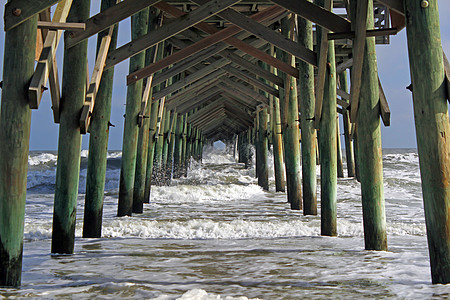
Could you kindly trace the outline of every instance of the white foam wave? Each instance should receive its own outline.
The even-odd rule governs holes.
[[[151,196],[152,201],[165,203],[169,202],[184,203],[198,203],[224,201],[237,201],[242,199],[246,199],[257,196],[264,196],[264,193],[261,187],[254,185],[246,185],[227,184],[229,185],[221,184],[216,185],[200,186],[184,185],[157,187],[152,187]]]
[[[158,239],[228,239],[269,238],[274,238],[304,236],[317,236],[319,233],[319,228],[311,223],[299,221],[286,221],[270,222],[241,220],[225,221],[217,221],[200,219],[196,219],[185,221],[165,221],[141,220],[138,222],[132,218],[122,218],[107,222],[103,228],[103,236],[108,237],[134,237]]]
[[[234,300],[249,300],[249,298],[248,298],[244,296],[237,297],[227,296],[223,297],[220,295],[212,293],[209,293],[202,289],[194,289],[186,292],[180,297],[176,298],[166,295],[161,295],[155,298],[152,299],[157,300],[167,300],[171,299],[182,300]],[[256,300],[260,299],[258,298],[251,298],[251,299]]]
[[[46,164],[46,163],[54,161],[56,164],[57,159],[57,155],[49,153],[42,153],[34,156],[30,156],[29,154],[28,160],[28,164],[32,166],[34,166],[42,164]]]

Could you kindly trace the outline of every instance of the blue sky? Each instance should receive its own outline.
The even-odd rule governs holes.
[[[413,116],[412,95],[406,88],[410,83],[409,62],[407,52],[406,31],[403,30],[395,36],[391,36],[391,45],[381,45],[377,46],[379,76],[385,91],[391,111],[391,127],[382,127],[382,139],[383,147],[390,148],[416,148],[416,141]],[[59,125],[53,123],[50,98],[48,90],[44,95],[39,109],[32,112],[32,121],[30,141],[30,150],[57,150]],[[109,150],[121,150],[122,146],[123,127],[126,95],[126,76],[128,72],[128,61],[120,63],[116,68],[111,120],[116,127],[111,129],[109,143]],[[450,18],[445,18],[445,12],[450,12],[450,0],[439,0],[441,34],[443,49],[450,58]],[[130,40],[129,20],[120,23],[119,46]],[[96,37],[89,38],[89,63],[91,71],[95,62],[95,55]],[[91,16],[99,11],[100,0],[92,0]],[[3,57],[3,50],[4,32],[2,27],[0,33],[0,57]],[[58,53],[59,71],[61,77],[62,71],[62,54],[61,48]],[[87,134],[83,139],[83,149],[87,149],[89,137]],[[0,14],[3,15],[4,5],[0,5]],[[1,60],[0,77],[3,69],[3,59]],[[62,49],[63,44],[59,44]]]

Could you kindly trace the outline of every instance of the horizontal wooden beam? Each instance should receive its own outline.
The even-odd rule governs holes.
[[[253,90],[253,89],[242,84],[232,80],[228,78],[221,78],[221,81],[229,86],[231,86],[238,90],[243,94],[244,94],[261,103],[264,104],[268,105],[270,101],[269,100],[268,98],[261,94]]]
[[[343,32],[350,31],[350,22],[326,9],[310,2],[306,0],[271,0],[275,3],[308,20],[321,26],[331,31],[338,32]]]
[[[351,58],[336,66],[336,74],[340,74],[341,73],[352,66],[353,64],[353,59]]]
[[[315,52],[289,39],[287,39],[279,33],[272,30],[256,21],[255,21],[236,11],[231,9],[227,9],[219,13],[219,16],[262,39],[295,56],[301,60],[317,67],[317,57]],[[197,3],[202,3],[202,0],[192,0]]]
[[[395,35],[400,31],[396,28],[384,28],[382,29],[378,29],[366,30],[366,37],[382,36],[389,35]],[[328,40],[347,39],[354,38],[355,36],[355,32],[353,31],[351,32],[347,32],[329,33],[328,35]]]
[[[58,22],[38,21],[36,26],[40,29],[59,30],[82,31],[84,31],[86,27],[86,23],[66,23]]]
[[[201,23],[195,27],[199,27],[203,30],[208,26],[207,33],[214,32],[213,34],[169,56],[157,62],[135,72],[127,76],[127,83],[128,85],[138,80],[146,77],[166,67],[190,56],[210,46],[218,43],[226,39],[229,44],[229,38],[242,30],[238,26],[231,26],[219,31],[215,28],[205,23]],[[253,19],[260,21],[269,18],[275,14],[280,13],[280,9],[276,7],[271,7],[252,16]],[[259,54],[257,49],[238,39],[233,39],[233,44],[239,44],[243,48],[254,53]],[[293,72],[297,71],[297,78],[298,76],[298,70],[293,69]],[[157,7],[160,8],[159,4]]]
[[[376,2],[380,3],[386,6],[390,9],[400,14],[405,15],[405,11],[404,7],[403,0],[376,0]]]
[[[106,29],[122,20],[131,16],[148,7],[162,0],[125,0],[93,16],[86,21],[86,30],[82,32],[73,32],[65,41],[65,47],[68,48],[72,47],[84,40]]]
[[[149,33],[120,47],[109,54],[106,64],[106,68],[109,68],[120,62],[141,52],[175,35],[200,22],[235,4],[241,0],[212,0],[184,16]],[[140,79],[147,77],[155,72],[150,72],[141,78],[138,73],[126,79],[128,85]],[[167,61],[168,58],[174,56],[171,55],[161,61]],[[205,48],[206,47],[201,47],[197,52]],[[149,66],[153,66],[158,63],[158,62]],[[173,62],[166,66],[173,64]],[[140,70],[145,70],[145,68]]]
[[[227,59],[222,59],[218,61],[205,67],[182,79],[177,81],[171,85],[159,91],[153,95],[154,99],[153,101],[157,101],[161,98],[170,94],[196,81],[201,79],[203,77],[212,73],[224,66],[230,63]]]
[[[267,92],[275,97],[279,98],[279,90],[267,84],[260,80],[255,77],[248,74],[231,66],[226,66],[222,68],[230,74],[233,75],[242,80],[243,80],[252,85],[263,91]]]
[[[45,10],[55,4],[62,0],[32,0],[34,1],[26,0],[13,0],[6,3],[5,7],[4,16],[4,30],[8,31],[26,21],[35,15]]]

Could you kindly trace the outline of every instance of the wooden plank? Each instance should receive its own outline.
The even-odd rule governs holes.
[[[278,67],[288,71],[288,73],[293,74],[298,76],[298,72],[294,68],[289,65],[277,60],[263,52],[251,47],[244,42],[235,37],[231,37],[224,40],[228,44],[241,50],[239,51],[251,55],[274,66],[278,66]],[[268,80],[282,87],[285,81],[267,71],[262,69],[255,64],[243,59],[238,55],[232,51],[228,50],[225,50],[219,54],[223,57],[226,57],[232,60],[233,62],[238,64]],[[180,17],[184,15],[184,12],[164,2],[160,2],[155,6],[175,17]],[[211,25],[204,22],[195,25],[195,27],[207,33],[212,34],[218,32],[218,29]],[[267,26],[272,23],[272,20],[267,20],[271,23],[265,24],[266,20],[261,18],[257,20]],[[250,17],[255,19],[260,14],[256,14]],[[280,17],[278,15],[275,20]],[[240,59],[240,62],[236,61]],[[187,32],[186,30],[183,34]]]
[[[226,50],[226,57],[232,61],[232,62],[249,71],[256,74],[260,77],[265,79],[275,84],[280,88],[284,88],[284,80],[280,77],[262,68],[256,64],[253,63],[237,55],[230,50]]]
[[[347,69],[351,67],[353,64],[353,58],[351,58],[340,64],[336,66],[336,73],[338,74],[343,72]]]
[[[241,0],[210,0],[207,4],[203,5],[181,18],[179,18],[168,24],[163,26],[140,38],[124,45],[108,55],[107,68],[109,68],[116,64],[149,48],[173,36],[198,23],[237,3]],[[206,47],[203,47],[197,51],[198,52]],[[155,72],[150,72],[146,77]],[[130,84],[129,80],[126,81]]]
[[[366,30],[366,37],[382,36],[389,35],[396,35],[399,31],[400,30],[396,27],[394,28],[390,28],[376,29]],[[328,35],[328,39],[330,40],[345,39],[353,38],[355,37],[355,33],[356,32],[352,31],[351,32],[347,32],[329,33]]]
[[[263,95],[258,93],[251,88],[244,85],[240,83],[234,81],[228,78],[224,77],[225,78],[221,78],[221,81],[226,84],[230,86],[232,86],[236,89],[237,89],[242,93],[248,96],[257,101],[266,105],[269,105],[269,99]]]
[[[327,28],[322,28],[321,33],[322,36],[320,41],[320,45],[318,67],[318,72],[316,90],[316,101],[314,119],[314,124],[315,128],[319,128],[322,112],[322,106],[324,94],[325,81],[327,69],[328,45],[328,40],[327,35],[329,31]],[[324,8],[329,11],[332,9],[332,0],[325,0]]]
[[[229,21],[235,25],[274,45],[295,56],[301,60],[313,65],[317,67],[317,58],[315,53],[311,50],[289,39],[284,38],[282,35],[259,23],[232,9],[227,9],[217,14],[222,18]],[[204,0],[193,0],[193,2],[200,4],[204,2]],[[350,30],[350,25],[348,27]]]
[[[39,29],[60,30],[80,31],[84,31],[86,27],[85,23],[74,23],[54,22],[42,21],[38,21],[37,26]]]
[[[391,9],[390,14],[391,27],[398,29],[396,30],[399,31],[406,27],[406,20],[404,15],[392,10]]]
[[[338,95],[344,99],[350,101],[351,98],[349,93],[348,93],[341,89],[337,89],[337,95]]]
[[[57,3],[62,0],[32,0],[34,1],[26,0],[12,0],[7,2],[5,6],[4,17],[4,30],[7,31],[21,24],[29,19],[35,15],[45,10],[53,5]]]
[[[388,127],[389,125],[390,127],[390,111],[388,103],[383,89],[382,86],[380,79],[378,78],[379,89],[380,103],[380,112],[381,118],[383,122],[384,126]]]
[[[211,45],[215,44],[223,40],[229,44],[273,66],[274,66],[287,73],[298,78],[298,70],[289,65],[278,60],[264,52],[257,49],[238,39],[229,37],[241,31],[235,26],[231,26],[226,29],[220,31],[213,26],[203,22],[194,26],[205,32],[212,35],[186,48],[179,51],[166,59],[131,74],[127,78],[127,82],[132,82],[164,68],[200,51]],[[281,13],[283,10],[277,7],[271,7],[267,9],[251,16],[251,18],[259,22],[260,22],[274,15]],[[176,17],[184,16],[183,12],[167,4],[160,3],[154,6],[169,13]]]
[[[154,99],[153,101],[157,101],[163,97],[167,96],[172,93],[196,81],[201,79],[201,78],[210,74],[214,72],[224,66],[231,62],[225,59],[220,59],[214,63],[207,66],[182,79],[167,87],[159,91],[153,95]]]
[[[90,82],[88,90],[86,94],[85,102],[82,110],[82,114],[80,118],[80,134],[86,134],[88,130],[90,123],[92,113],[94,108],[96,95],[97,94],[103,72],[106,59],[111,41],[112,35],[114,30],[114,26],[111,26],[107,35],[102,38],[92,76]]]
[[[388,7],[391,11],[395,11],[395,12],[400,14],[404,16],[405,15],[405,11],[404,7],[403,0],[376,0],[376,2],[380,3]]]
[[[339,98],[337,98],[337,104],[342,106],[342,107],[346,109],[351,105],[348,102]]]
[[[146,8],[155,4],[161,0],[125,0],[108,9],[97,14],[93,16],[86,21],[86,30],[82,32],[75,32],[71,34],[70,38],[65,40],[65,47],[68,48],[72,47],[82,41],[108,28],[122,20],[131,16]]]
[[[366,40],[367,17],[368,11],[368,0],[361,0],[357,2],[356,15],[356,21],[354,25],[355,32],[355,36],[353,44],[353,63],[351,75],[351,102],[350,100],[351,108],[350,119],[352,123],[356,122],[359,103],[359,99],[364,56],[364,52]]]
[[[56,50],[59,44],[62,34],[62,30],[52,31],[47,33],[42,51],[35,71],[32,77],[28,91],[28,95],[31,109],[37,109],[39,106],[45,86],[51,74],[50,87],[52,90],[52,102],[54,105],[54,118],[56,123],[59,119],[57,109],[59,112],[59,84],[57,76],[56,55]],[[72,4],[72,0],[63,0],[57,5],[52,22],[65,22]],[[50,16],[47,14],[40,17],[46,18]]]
[[[329,10],[323,8],[306,0],[298,0],[294,1],[288,0],[271,0],[275,3],[308,20],[321,26],[322,27],[335,32],[343,32],[350,31],[351,26],[349,21],[333,13]]]
[[[275,97],[279,98],[279,91],[275,88],[263,82],[255,77],[248,74],[231,66],[227,66],[223,67],[223,69],[228,72],[228,73],[237,77],[260,89],[261,90],[266,92],[274,96]]]

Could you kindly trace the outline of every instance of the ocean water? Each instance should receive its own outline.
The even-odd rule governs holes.
[[[274,179],[271,173],[271,191],[265,192],[257,186],[253,168],[249,170],[236,163],[231,155],[220,150],[208,149],[205,154],[203,164],[192,163],[188,177],[173,181],[171,186],[152,187],[151,203],[144,206],[144,214],[121,218],[116,218],[120,167],[120,152],[109,152],[104,208],[103,237],[98,239],[81,239],[87,158],[87,152],[83,150],[77,216],[75,255],[50,255],[50,249],[56,162],[56,152],[31,152],[29,159],[28,190],[25,222],[23,272],[21,289],[0,289],[0,298],[84,298],[195,299],[363,299],[445,299],[450,297],[450,287],[446,285],[432,285],[430,274],[417,154],[414,149],[383,150],[388,243],[389,252],[364,251],[360,189],[359,183],[351,178],[338,179],[338,237],[320,237],[320,216],[303,216],[301,211],[290,211],[285,194],[274,192]]]

